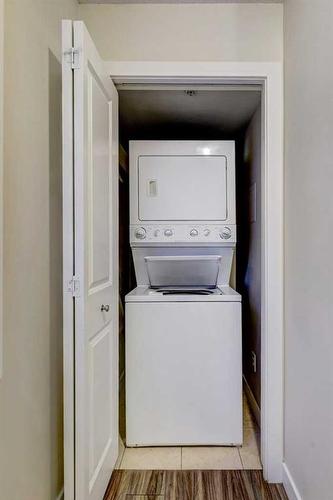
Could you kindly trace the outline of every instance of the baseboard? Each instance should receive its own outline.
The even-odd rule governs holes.
[[[286,464],[284,462],[283,465],[283,484],[289,500],[302,500],[301,496],[297,488],[293,478]]]
[[[57,500],[64,500],[64,489],[63,487],[56,499]]]
[[[252,412],[258,426],[261,427],[261,417],[260,408],[249,385],[244,375],[243,376],[244,386],[244,390],[246,395]]]

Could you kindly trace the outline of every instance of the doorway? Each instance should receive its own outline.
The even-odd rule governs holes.
[[[117,465],[120,469],[189,468],[234,469],[261,469],[260,454],[260,355],[261,251],[260,229],[261,199],[260,171],[261,163],[261,95],[262,89],[260,85],[207,85],[193,84],[189,87],[183,84],[151,84],[119,83],[117,87],[119,98],[119,137],[121,154],[119,183],[120,245],[120,317],[119,358],[120,416],[119,425],[121,438],[119,459]],[[244,385],[246,389],[243,400],[244,418],[244,444],[240,447],[188,447],[126,449],[125,414],[125,362],[124,349],[126,332],[124,319],[125,295],[136,286],[128,238],[128,209],[129,203],[128,154],[130,140],[207,140],[233,140],[236,144],[236,169],[238,210],[237,215],[237,230],[238,234],[237,253],[234,258],[231,285],[243,294],[243,347]],[[248,219],[249,203],[254,204],[252,220]],[[258,356],[258,366],[250,361]],[[249,195],[256,188],[256,195]],[[250,321],[255,316],[256,322]]]
[[[261,338],[260,363],[261,410],[260,414],[261,442],[261,458],[264,476],[269,482],[282,482],[283,444],[283,129],[282,66],[278,63],[178,63],[138,62],[132,63],[115,61],[107,63],[106,67],[112,79],[117,85],[140,84],[178,85],[182,84],[189,88],[194,85],[236,85],[240,91],[244,85],[259,85],[261,89],[260,121],[261,125],[261,146],[260,150],[261,162],[260,180],[261,194],[261,219],[260,223],[262,246],[260,262],[261,274],[261,300],[260,309],[261,315],[260,334]],[[258,370],[258,356],[255,364]]]

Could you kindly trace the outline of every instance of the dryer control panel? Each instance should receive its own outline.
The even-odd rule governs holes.
[[[236,225],[189,224],[165,225],[155,225],[134,225],[130,226],[130,240],[131,244],[164,243],[180,243],[194,245],[197,243],[203,244],[220,243],[232,244],[236,243]]]

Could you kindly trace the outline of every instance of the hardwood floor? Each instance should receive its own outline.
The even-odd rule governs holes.
[[[181,470],[173,471],[153,470],[155,471],[115,470],[103,500],[289,500],[282,485],[272,485],[264,481],[262,471],[254,470],[221,471],[195,470],[187,471]]]

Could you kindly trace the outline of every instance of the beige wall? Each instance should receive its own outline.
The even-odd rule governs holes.
[[[60,19],[76,17],[76,0],[5,0],[5,135],[4,208],[5,224],[4,255],[5,259],[4,292],[4,366],[0,389],[0,500],[55,500],[63,485],[62,456],[62,389],[61,256],[61,76],[60,53]]]
[[[128,5],[80,5],[79,17],[84,20],[103,58],[107,60],[144,60],[203,61],[212,60],[235,61],[274,61],[281,60],[283,56],[283,6],[279,4],[167,4],[152,5],[144,4]]]
[[[332,28],[333,10],[332,0],[288,0],[285,5],[285,211],[286,260],[285,265],[285,324],[286,332],[285,355],[285,462],[299,490],[302,500],[332,499],[333,483],[332,467],[333,463],[333,285],[332,232],[333,210],[332,194],[333,178],[333,67],[332,62],[333,32]]]

